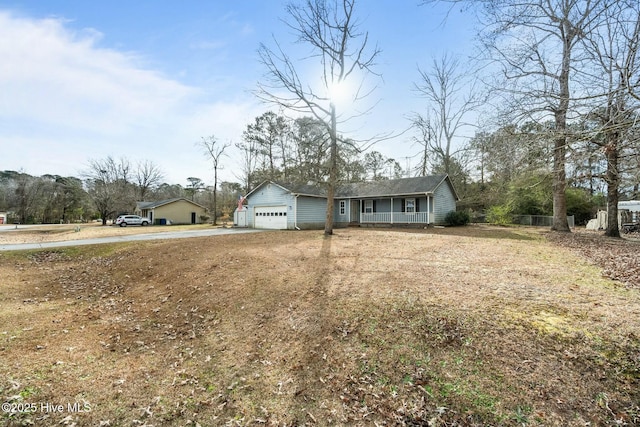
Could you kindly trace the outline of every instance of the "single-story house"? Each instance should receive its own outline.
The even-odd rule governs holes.
[[[345,184],[336,187],[334,202],[334,227],[345,227],[351,225],[406,225],[423,226],[443,223],[447,213],[456,209],[457,194],[447,174],[430,176]],[[326,196],[326,188],[315,185],[292,185],[271,181],[265,181],[246,195],[246,223],[235,225],[269,229],[319,229],[324,228],[327,201]]]
[[[136,208],[134,213],[141,216],[150,218],[152,224],[195,224],[202,223],[201,217],[206,215],[207,208],[185,198],[175,198],[160,201],[150,202],[136,202]]]

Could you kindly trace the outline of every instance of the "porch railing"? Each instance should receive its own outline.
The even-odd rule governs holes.
[[[433,216],[432,212],[430,217],[428,212],[409,213],[397,212],[378,212],[374,213],[360,213],[360,221],[363,223],[387,223],[402,224],[423,223],[427,223]],[[393,220],[391,219],[393,214]]]

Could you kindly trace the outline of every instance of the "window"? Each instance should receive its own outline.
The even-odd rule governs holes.
[[[373,213],[373,200],[365,200],[364,205],[364,213]]]
[[[415,205],[415,198],[409,198],[405,199],[405,212],[408,213],[414,213],[416,212]]]
[[[339,211],[340,215],[345,215],[346,213],[346,201],[342,200],[339,203]]]

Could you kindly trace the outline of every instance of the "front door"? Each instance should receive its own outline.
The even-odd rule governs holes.
[[[353,223],[359,223],[360,221],[360,210],[359,201],[357,200],[351,200],[350,211],[350,222]]]
[[[196,224],[196,212],[191,212],[191,224]]]

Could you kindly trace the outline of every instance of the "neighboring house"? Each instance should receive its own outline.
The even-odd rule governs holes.
[[[0,212],[0,225],[5,224],[7,224],[7,213],[5,212]]]
[[[343,227],[354,225],[424,225],[444,223],[444,217],[450,211],[455,211],[458,197],[448,175],[435,175],[431,176],[346,184],[337,187],[334,199],[334,227]],[[247,204],[246,226],[254,228],[279,229],[324,229],[327,202],[325,189],[314,185],[290,185],[266,180],[246,196]]]
[[[168,223],[175,224],[197,224],[202,222],[201,217],[206,215],[206,208],[194,202],[184,198],[176,198],[153,202],[136,202],[136,207],[135,214],[149,218],[152,224],[164,224]]]

